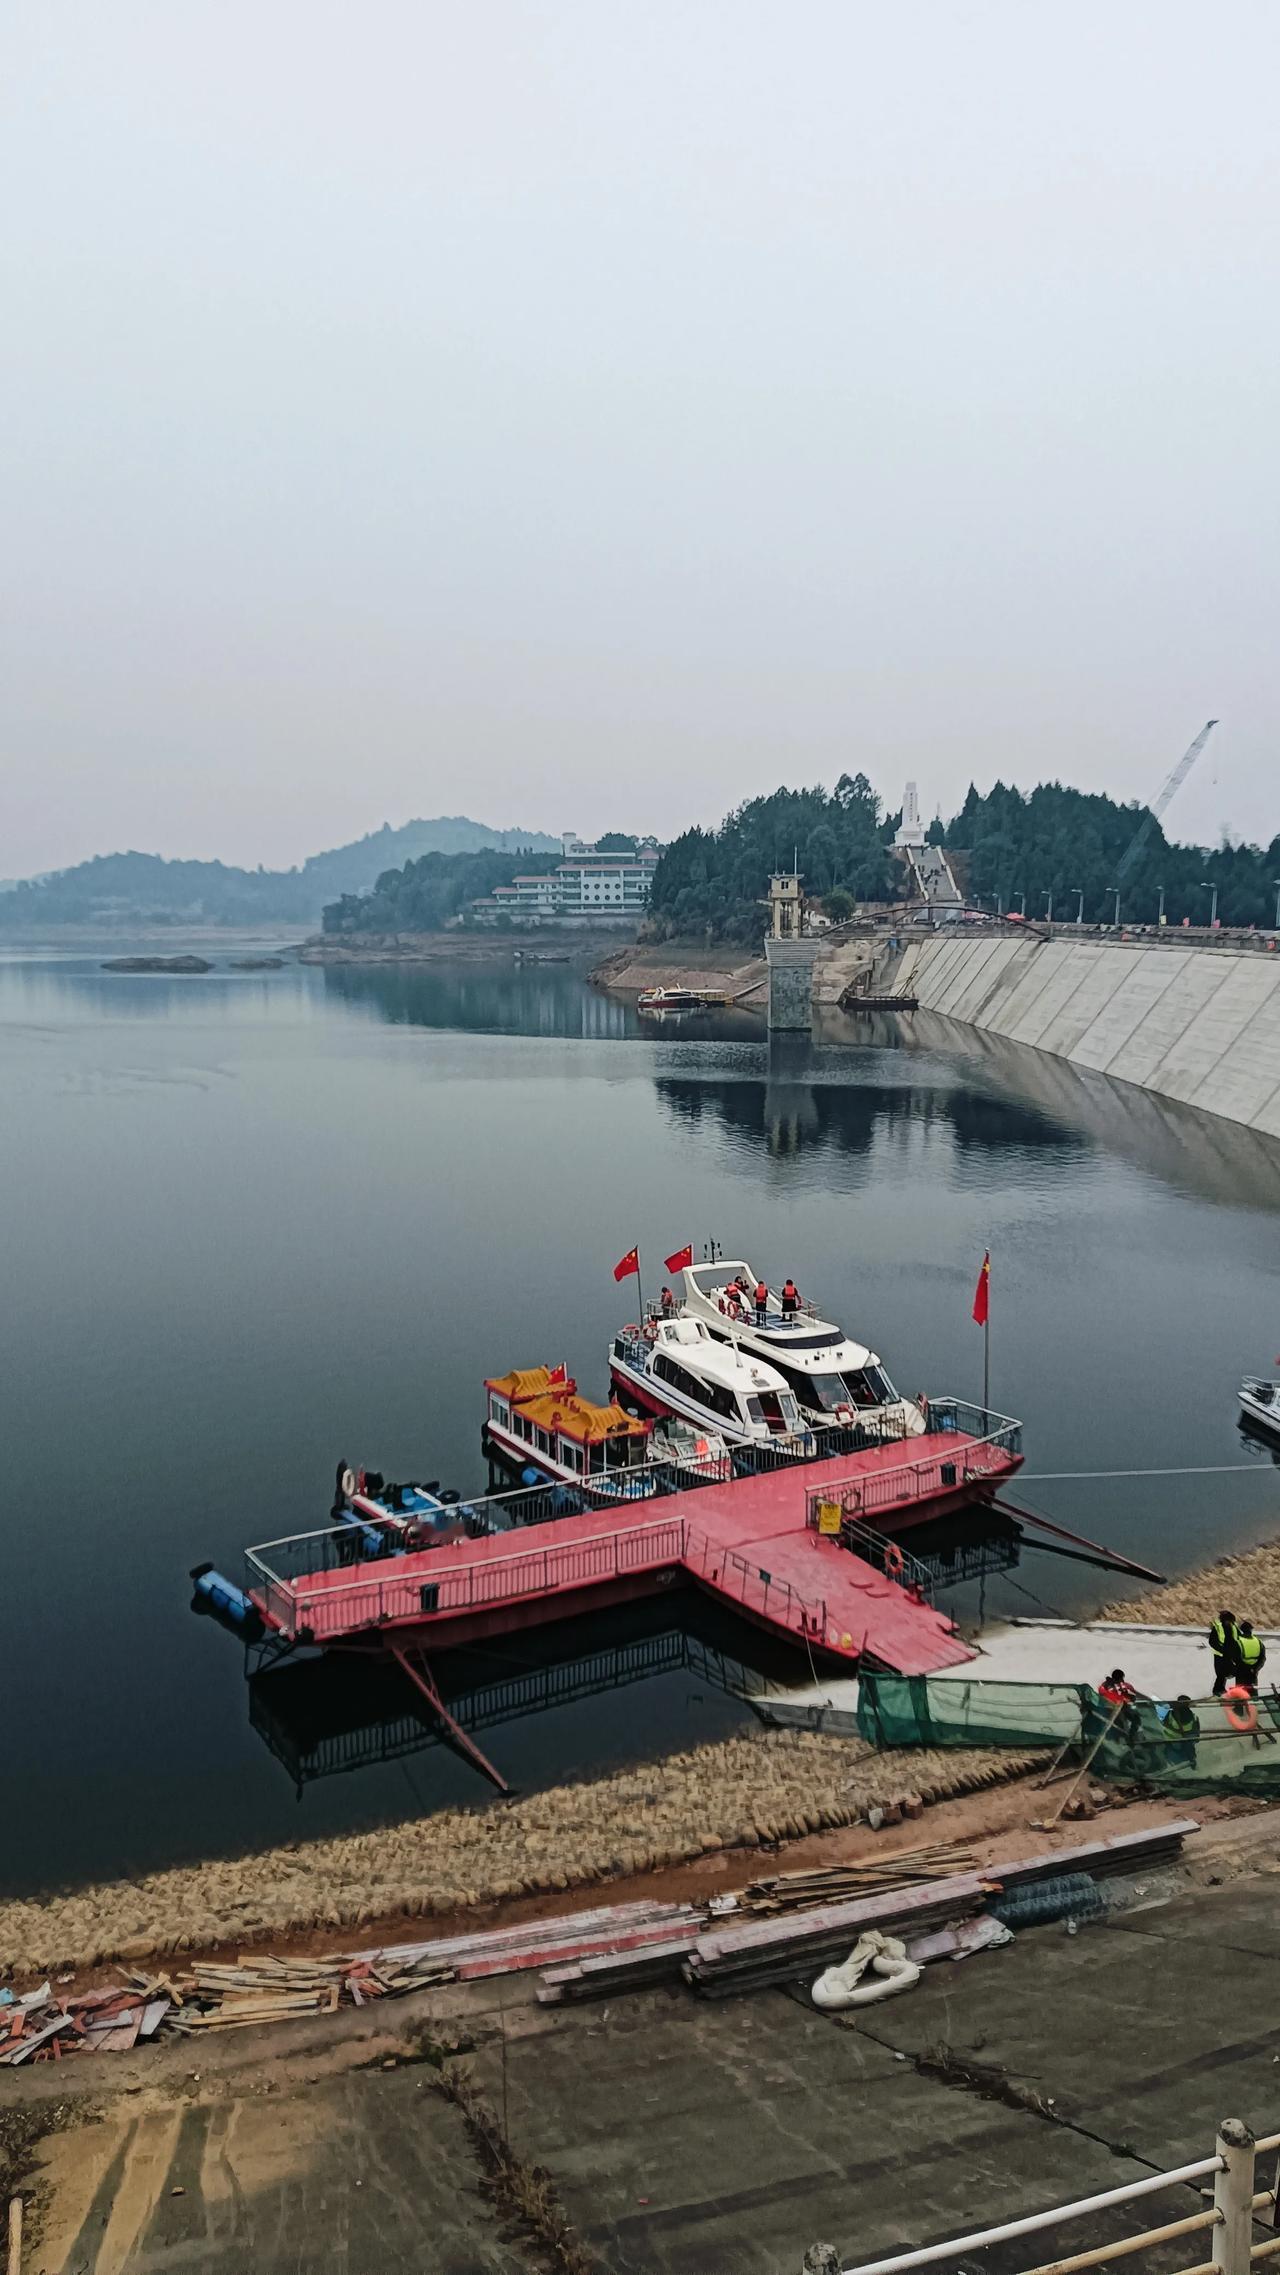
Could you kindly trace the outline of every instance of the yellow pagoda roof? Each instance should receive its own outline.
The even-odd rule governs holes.
[[[621,1436],[646,1436],[652,1425],[635,1419],[614,1401],[602,1406],[579,1396],[573,1378],[552,1379],[551,1371],[546,1366],[513,1371],[499,1378],[487,1378],[486,1387],[509,1399],[543,1429],[558,1430],[584,1444]]]
[[[513,1371],[502,1377],[486,1379],[486,1387],[516,1402],[522,1403],[551,1387],[551,1371],[545,1365],[533,1368]],[[573,1388],[568,1383],[565,1388]]]

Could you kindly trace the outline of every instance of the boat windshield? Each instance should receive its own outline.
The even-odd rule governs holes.
[[[834,1412],[842,1405],[864,1410],[895,1402],[897,1392],[880,1367],[869,1366],[864,1369],[843,1373],[788,1375],[795,1383],[805,1404],[825,1412]]]

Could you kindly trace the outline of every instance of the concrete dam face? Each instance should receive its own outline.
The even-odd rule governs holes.
[[[1153,941],[1113,942],[980,935],[956,938],[935,935],[905,948],[893,973],[894,990],[915,995],[921,1008],[1024,1045],[1280,1138],[1280,954]]]

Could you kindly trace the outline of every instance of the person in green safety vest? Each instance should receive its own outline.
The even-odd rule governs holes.
[[[1237,1624],[1233,1613],[1225,1610],[1219,1613],[1208,1631],[1208,1639],[1213,1659],[1215,1677],[1212,1694],[1219,1698],[1234,1678],[1238,1664],[1237,1651]]]
[[[1236,1637],[1237,1663],[1240,1679],[1252,1695],[1257,1695],[1259,1677],[1266,1658],[1265,1647],[1261,1638],[1255,1635],[1250,1622],[1242,1620],[1238,1627]]]
[[[1195,1741],[1199,1738],[1201,1726],[1190,1699],[1186,1694],[1180,1694],[1161,1714],[1162,1727],[1170,1743],[1169,1761],[1174,1765],[1195,1768],[1197,1758]]]

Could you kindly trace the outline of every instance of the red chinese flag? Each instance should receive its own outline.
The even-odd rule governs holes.
[[[620,1282],[628,1276],[639,1274],[638,1246],[632,1248],[614,1267],[614,1277],[616,1282]]]
[[[988,1250],[984,1255],[974,1295],[972,1316],[975,1323],[984,1326],[988,1323],[989,1310],[990,1257]]]
[[[548,1385],[559,1385],[567,1382],[567,1364],[562,1362],[548,1372]]]
[[[672,1274],[692,1266],[693,1258],[692,1243],[686,1245],[665,1259],[665,1269]]]

